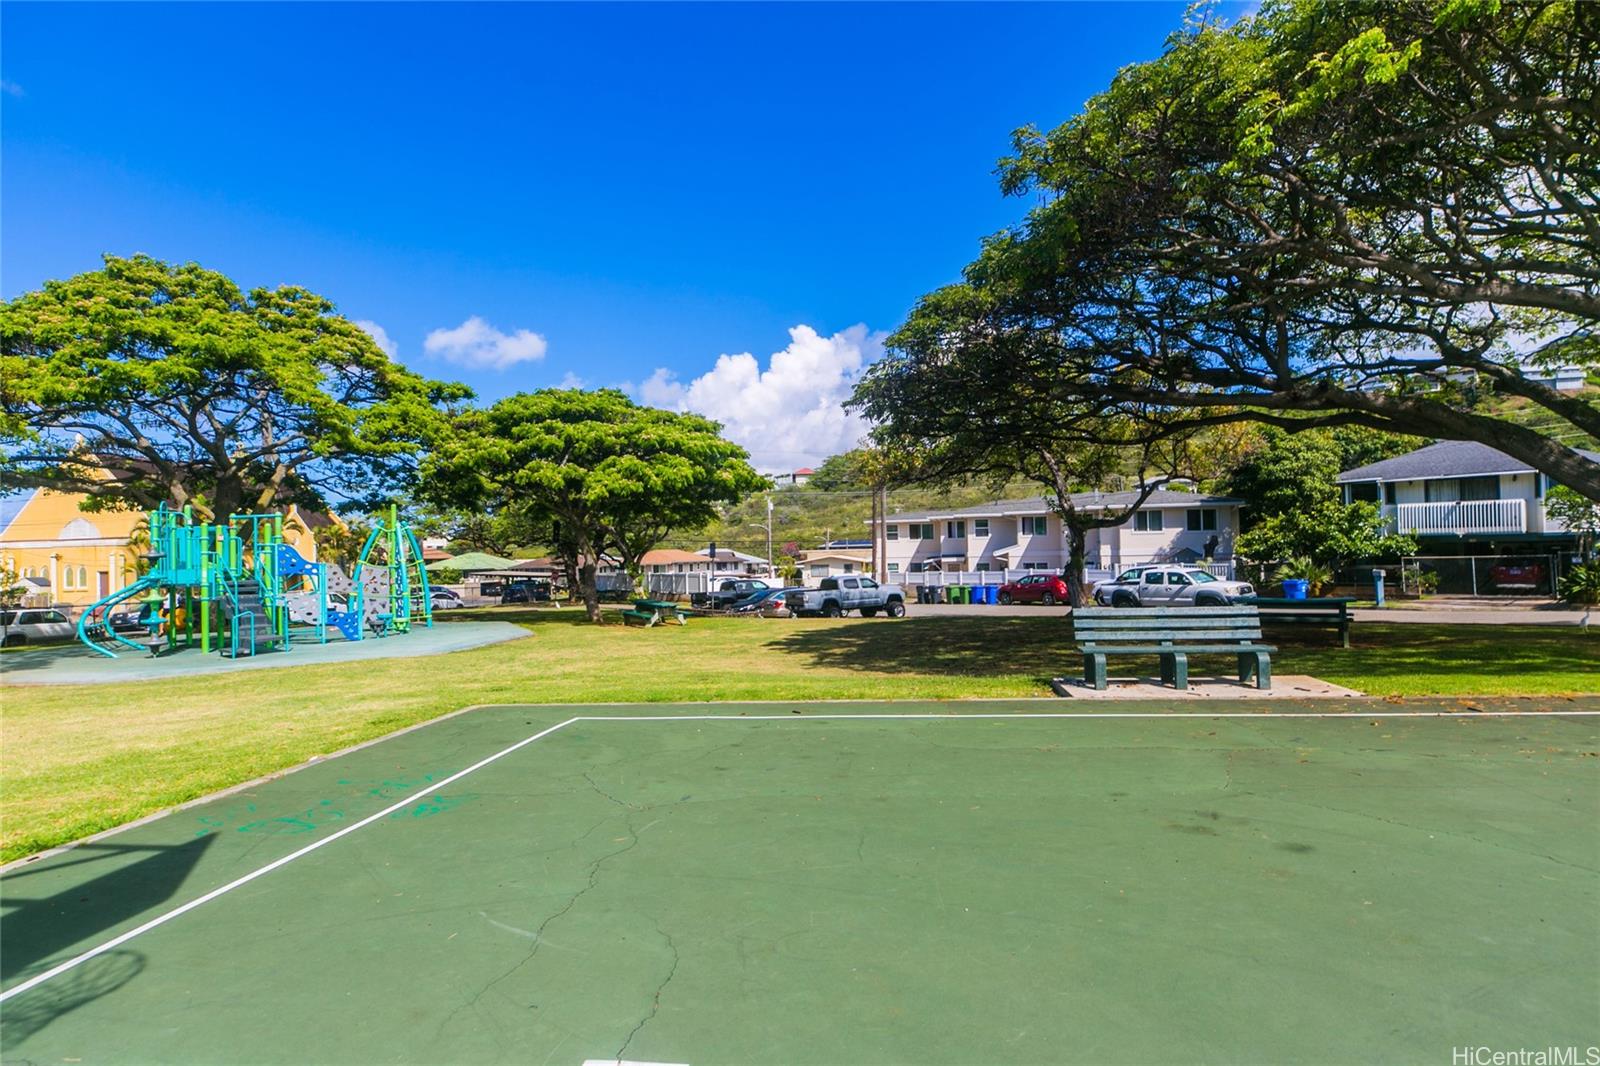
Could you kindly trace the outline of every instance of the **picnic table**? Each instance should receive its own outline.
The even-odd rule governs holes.
[[[1312,597],[1304,599],[1254,596],[1239,598],[1237,602],[1256,606],[1264,623],[1284,622],[1302,624],[1327,625],[1337,628],[1343,648],[1350,648],[1350,628],[1352,620],[1348,606],[1356,600],[1349,597]]]
[[[686,625],[686,613],[678,602],[646,599],[634,599],[633,609],[622,611],[625,624],[638,624],[648,627],[660,624],[670,619],[674,620],[680,625]]]

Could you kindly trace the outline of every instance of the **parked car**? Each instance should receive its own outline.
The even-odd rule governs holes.
[[[792,613],[786,605],[784,598],[789,591],[797,591],[789,588],[765,588],[753,592],[725,608],[729,614],[759,614],[765,617],[790,617]]]
[[[1047,606],[1069,602],[1069,593],[1065,581],[1057,574],[1048,573],[1029,575],[1000,586],[997,594],[998,602],[1005,605],[1016,603],[1037,603]]]
[[[818,615],[837,618],[852,610],[858,610],[863,617],[872,617],[881,612],[896,619],[905,615],[904,592],[897,586],[881,586],[869,577],[844,576],[824,578],[816,589],[804,588],[788,590],[783,597],[788,610],[797,615]]]
[[[1499,590],[1522,592],[1536,592],[1546,588],[1545,567],[1542,563],[1509,559],[1498,563],[1491,568],[1490,575],[1494,586]]]
[[[109,622],[113,631],[125,634],[149,634],[152,624],[159,624],[160,618],[153,609],[147,612],[144,608],[118,610],[110,615]]]
[[[1170,565],[1135,568],[1120,575],[1114,580],[1097,583],[1091,595],[1101,605],[1118,607],[1223,606],[1256,594],[1253,587],[1245,582],[1223,580],[1198,567]]]
[[[16,646],[25,644],[48,643],[68,641],[76,636],[75,624],[62,610],[54,608],[0,611],[0,646]]]
[[[549,583],[537,580],[528,580],[509,583],[504,587],[501,598],[501,604],[547,602],[551,599]]]
[[[458,593],[451,589],[440,587],[431,587],[430,592],[431,610],[449,609],[463,607],[464,602]]]
[[[722,579],[711,592],[690,593],[690,603],[692,607],[719,610],[725,609],[757,592],[774,590],[774,586],[763,580],[751,578]]]

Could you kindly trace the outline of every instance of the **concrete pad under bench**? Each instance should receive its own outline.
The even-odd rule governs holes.
[[[1363,696],[1361,692],[1340,686],[1306,675],[1276,675],[1271,690],[1261,690],[1230,676],[1214,677],[1190,677],[1187,690],[1178,690],[1156,678],[1109,677],[1107,689],[1097,690],[1082,678],[1052,678],[1051,687],[1059,697],[1101,699],[1267,699],[1346,698]]]

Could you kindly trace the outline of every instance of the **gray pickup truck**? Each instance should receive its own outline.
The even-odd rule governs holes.
[[[840,576],[824,578],[817,588],[791,590],[784,595],[785,604],[793,614],[839,617],[855,609],[864,617],[872,617],[881,613],[897,619],[905,614],[904,592],[897,586],[881,586],[869,577]]]

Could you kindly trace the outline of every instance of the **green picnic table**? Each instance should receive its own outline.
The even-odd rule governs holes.
[[[681,605],[673,601],[662,601],[646,599],[634,599],[633,609],[622,612],[626,624],[638,624],[649,627],[673,618],[679,625],[686,625],[686,614]]]
[[[1238,598],[1237,603],[1257,606],[1263,624],[1279,622],[1333,626],[1338,630],[1343,648],[1350,648],[1350,628],[1352,620],[1348,606],[1356,600],[1348,597],[1310,597],[1303,599],[1255,596]]]

